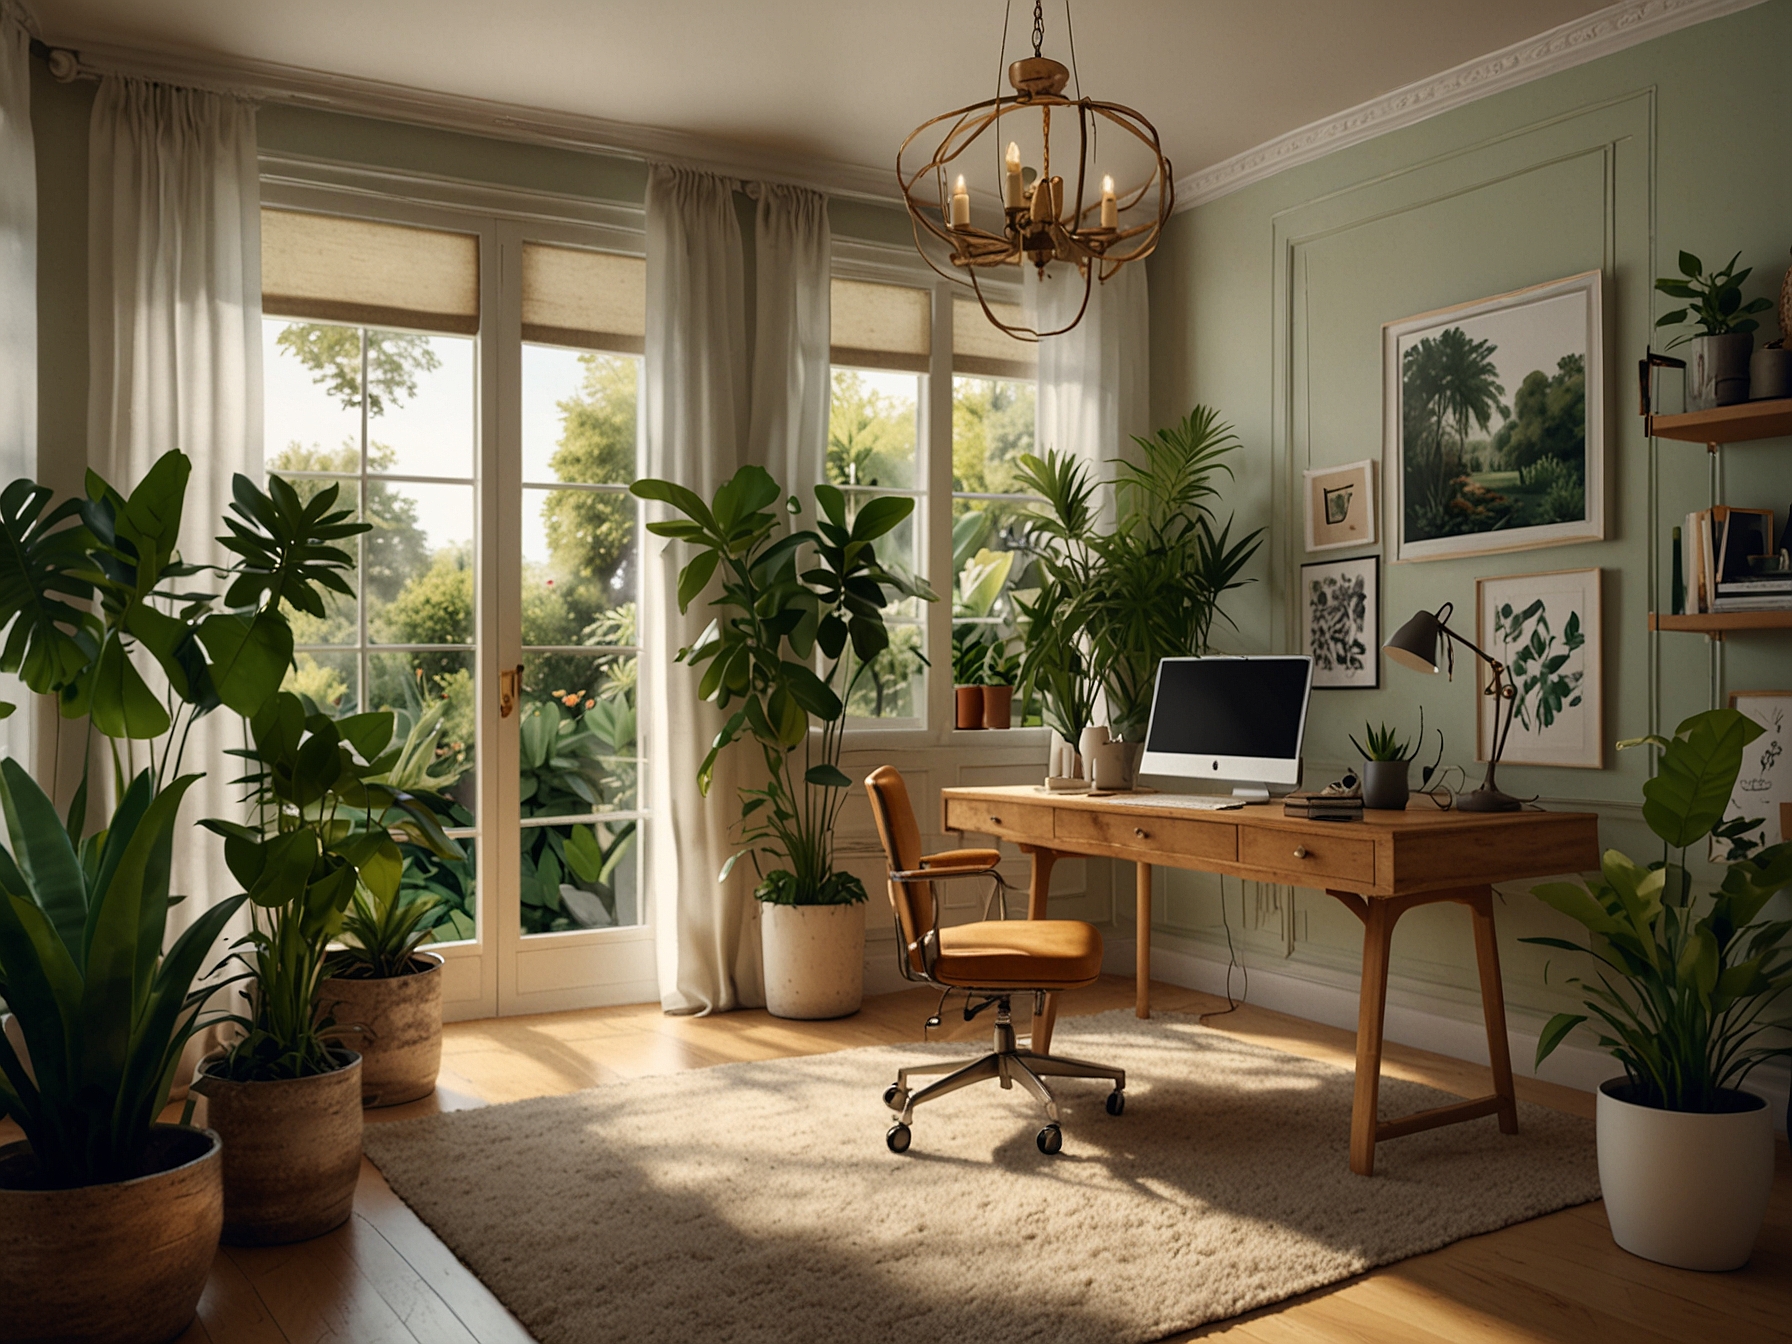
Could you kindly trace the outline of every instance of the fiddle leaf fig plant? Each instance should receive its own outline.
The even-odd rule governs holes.
[[[1587,928],[1586,945],[1548,936],[1522,940],[1592,958],[1592,976],[1571,980],[1586,993],[1585,1013],[1558,1012],[1545,1026],[1536,1052],[1539,1065],[1576,1029],[1591,1021],[1598,1040],[1624,1067],[1631,1103],[1675,1111],[1710,1112],[1733,1108],[1735,1092],[1756,1067],[1792,1049],[1769,1043],[1768,1032],[1791,1025],[1769,1014],[1792,986],[1792,920],[1759,920],[1769,901],[1792,883],[1792,843],[1775,844],[1723,864],[1721,882],[1709,895],[1696,892],[1685,855],[1720,823],[1742,765],[1744,747],[1764,730],[1736,709],[1721,709],[1691,716],[1669,738],[1653,735],[1618,744],[1622,748],[1649,744],[1661,751],[1657,774],[1644,785],[1644,819],[1663,844],[1662,858],[1642,866],[1616,850],[1605,851],[1599,877],[1587,883],[1547,883],[1533,889],[1538,898]]]
[[[862,882],[833,865],[834,825],[852,782],[839,767],[848,700],[890,641],[883,614],[895,597],[936,600],[926,583],[887,569],[877,558],[875,543],[911,515],[912,498],[877,496],[851,509],[842,490],[826,484],[814,487],[818,515],[814,529],[797,529],[788,522],[802,511],[795,495],[779,511],[780,487],[765,469],[748,465],[717,489],[711,504],[675,482],[649,478],[630,487],[639,498],[666,503],[684,517],[647,524],[653,534],[690,544],[695,553],[679,574],[677,599],[684,612],[721,576],[716,619],[677,659],[702,671],[697,694],[729,714],[699,771],[699,790],[707,796],[719,754],[744,737],[758,743],[767,776],[763,787],[740,788],[742,846],[723,871],[724,877],[743,854],[750,856],[761,879],[755,894],[763,902],[797,905],[847,904],[867,899]]]

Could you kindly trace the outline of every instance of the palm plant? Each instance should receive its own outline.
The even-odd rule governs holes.
[[[1148,720],[1157,666],[1163,657],[1206,653],[1216,618],[1228,620],[1218,604],[1223,593],[1241,584],[1240,574],[1261,544],[1261,528],[1233,540],[1230,519],[1218,524],[1211,504],[1218,499],[1218,475],[1231,473],[1223,458],[1239,446],[1235,435],[1210,407],[1197,406],[1180,424],[1136,441],[1142,462],[1119,461],[1113,489],[1117,524],[1111,533],[1098,528],[1094,488],[1086,463],[1059,451],[1021,457],[1021,484],[1046,500],[1043,510],[1036,510],[1028,543],[1036,555],[1042,583],[1032,597],[1020,599],[1025,647],[1020,673],[1022,682],[1039,697],[1047,724],[1073,743],[1091,720],[1097,689],[1105,696],[1111,728],[1122,741],[1139,741]]]
[[[1644,785],[1644,819],[1663,843],[1662,858],[1643,867],[1616,850],[1605,851],[1598,880],[1587,883],[1550,883],[1534,888],[1535,895],[1588,929],[1587,945],[1547,936],[1523,940],[1591,957],[1596,963],[1592,979],[1571,980],[1586,992],[1585,1013],[1558,1012],[1546,1025],[1537,1045],[1539,1064],[1575,1029],[1596,1018],[1598,1041],[1623,1065],[1633,1104],[1678,1111],[1707,1112],[1726,1109],[1726,1093],[1739,1088],[1755,1067],[1792,1049],[1762,1043],[1763,1034],[1792,1024],[1770,1020],[1766,1013],[1792,986],[1792,920],[1755,922],[1771,897],[1792,883],[1792,843],[1778,844],[1724,864],[1722,882],[1708,897],[1695,893],[1685,854],[1720,825],[1740,770],[1744,747],[1764,730],[1737,710],[1720,708],[1682,721],[1671,739],[1654,735],[1619,744],[1622,749],[1647,743],[1661,750],[1657,774]]]
[[[677,595],[681,612],[702,596],[719,570],[723,576],[716,620],[677,659],[703,671],[697,693],[730,714],[699,770],[698,787],[707,796],[719,754],[744,736],[760,744],[767,783],[740,790],[743,849],[730,858],[723,877],[743,854],[750,854],[761,879],[755,895],[764,902],[797,905],[848,904],[866,899],[860,879],[833,867],[835,823],[852,782],[838,766],[848,703],[856,685],[891,641],[883,615],[892,595],[935,600],[925,583],[888,570],[878,561],[874,543],[910,516],[914,500],[898,496],[873,496],[849,518],[845,495],[832,485],[814,487],[819,516],[814,529],[795,529],[771,509],[782,493],[765,469],[748,465],[719,487],[711,504],[670,480],[643,479],[630,488],[638,497],[668,503],[685,518],[648,524],[653,534],[691,543],[696,553],[680,572]],[[801,510],[793,495],[783,511],[787,519]]]
[[[1460,452],[1471,420],[1485,432],[1505,393],[1492,357],[1498,347],[1492,341],[1471,339],[1460,327],[1450,327],[1434,338],[1425,338],[1405,352],[1402,362],[1403,425],[1408,444],[1406,485],[1417,509],[1440,527],[1460,472]],[[1447,438],[1453,428],[1455,436],[1454,453]]]

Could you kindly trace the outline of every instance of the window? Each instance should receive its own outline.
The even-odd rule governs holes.
[[[825,478],[845,492],[849,514],[878,496],[906,496],[916,501],[913,515],[878,544],[879,559],[888,567],[925,578],[926,471],[922,453],[922,414],[931,355],[932,293],[924,289],[835,278],[831,296],[832,382]],[[849,665],[852,689],[848,711],[855,717],[924,723],[924,619],[920,603],[906,598],[885,612],[891,644],[863,673]]]

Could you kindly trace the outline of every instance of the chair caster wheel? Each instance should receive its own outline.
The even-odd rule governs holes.
[[[886,1107],[895,1112],[900,1113],[906,1105],[907,1095],[900,1086],[892,1084],[883,1094],[883,1100]]]
[[[1115,1090],[1107,1096],[1105,1105],[1108,1114],[1112,1116],[1119,1116],[1123,1113],[1125,1106],[1125,1094],[1119,1090]]]
[[[1036,1137],[1036,1144],[1041,1153],[1049,1156],[1059,1153],[1062,1147],[1062,1137],[1060,1125],[1053,1123],[1041,1128]]]
[[[886,1134],[886,1144],[891,1152],[899,1154],[906,1152],[910,1146],[911,1132],[909,1125],[898,1122],[889,1129]]]

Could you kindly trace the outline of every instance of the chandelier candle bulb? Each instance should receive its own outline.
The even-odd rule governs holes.
[[[1053,220],[1061,220],[1063,213],[1063,180],[1061,176],[1054,175],[1050,180],[1050,205],[1048,217]]]
[[[1016,209],[1024,206],[1021,158],[1018,144],[1011,141],[1007,148],[1005,159],[1006,170],[1005,177],[1004,204],[1007,209]]]
[[[967,227],[970,222],[970,202],[964,176],[960,175],[956,181],[950,204],[950,212],[951,225],[955,228]]]
[[[1100,206],[1100,227],[1104,229],[1117,229],[1117,202],[1112,175],[1103,176]]]

